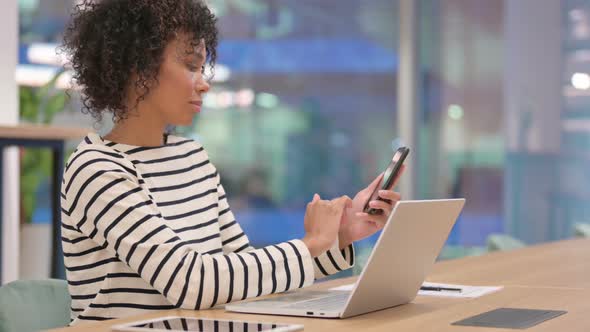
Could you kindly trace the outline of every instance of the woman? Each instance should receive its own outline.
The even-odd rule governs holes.
[[[67,163],[62,188],[62,241],[72,306],[73,325],[83,321],[115,318],[152,310],[176,308],[201,309],[236,300],[307,286],[316,279],[350,267],[355,263],[352,242],[366,237],[381,229],[399,194],[384,190],[380,196],[393,202],[373,201],[370,206],[386,211],[382,216],[370,216],[362,212],[363,205],[379,178],[352,200],[344,196],[331,201],[323,200],[316,194],[307,207],[304,219],[305,237],[258,249],[252,248],[230,209],[218,173],[200,144],[192,140],[165,134],[167,125],[190,125],[194,115],[200,111],[204,94],[209,90],[209,83],[203,75],[206,64],[213,68],[216,59],[217,33],[214,16],[202,2],[188,0],[105,0],[101,1],[84,1],[76,7],[65,35],[63,48],[69,55],[77,83],[81,86],[84,109],[99,119],[106,112],[112,112],[115,126],[104,138],[91,132],[80,144]]]

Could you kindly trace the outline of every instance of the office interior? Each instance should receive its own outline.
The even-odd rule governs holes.
[[[206,0],[217,16],[220,35],[219,53],[212,88],[204,97],[203,111],[194,118],[193,126],[172,128],[177,134],[201,141],[219,171],[233,212],[255,248],[303,236],[304,209],[315,193],[327,198],[354,194],[373,180],[387,165],[396,148],[403,145],[413,149],[397,189],[404,199],[466,198],[466,204],[437,259],[437,263],[590,236],[590,2],[586,0],[230,0]],[[41,125],[62,130],[108,132],[113,123],[108,116],[98,122],[82,112],[78,90],[71,80],[71,68],[63,68],[64,55],[56,53],[75,0],[4,0],[0,5],[0,40],[4,45],[0,55],[0,92],[3,107],[0,113],[0,126]],[[54,156],[46,146],[19,146],[3,145],[2,184],[0,286],[16,280],[66,279],[54,226]],[[357,260],[353,269],[341,272],[332,279],[359,275],[379,234],[355,244]],[[64,138],[63,163],[83,136]]]

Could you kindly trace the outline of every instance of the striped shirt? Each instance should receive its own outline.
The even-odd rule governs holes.
[[[294,240],[258,249],[252,247],[229,207],[219,175],[202,146],[193,140],[168,135],[165,145],[157,147],[139,147],[107,141],[92,132],[83,140],[67,162],[64,173],[61,196],[62,216],[62,241],[67,278],[72,301],[71,314],[72,324],[90,320],[102,320],[144,313],[151,310],[179,308],[198,310],[229,302],[309,286],[314,280],[351,267],[354,263],[354,251],[352,245],[342,250],[335,243],[332,249],[313,259],[302,240]]]

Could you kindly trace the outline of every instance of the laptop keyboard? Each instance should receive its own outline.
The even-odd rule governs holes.
[[[332,295],[324,297],[298,302],[284,306],[283,308],[295,309],[318,310],[336,310],[344,307],[348,298],[351,294],[348,292],[339,292],[339,294]]]

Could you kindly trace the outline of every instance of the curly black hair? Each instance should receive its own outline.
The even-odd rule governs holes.
[[[74,71],[73,78],[82,90],[83,112],[90,114],[99,122],[105,112],[112,112],[114,122],[127,118],[129,111],[148,95],[149,91],[158,84],[157,75],[162,62],[164,49],[180,32],[185,33],[189,36],[191,49],[199,44],[201,40],[205,41],[208,64],[212,73],[215,65],[218,33],[215,16],[204,3],[198,0],[84,0],[74,7],[70,23],[66,30],[60,51],[66,53],[69,63]],[[124,103],[128,88],[134,86],[138,97],[134,106],[129,107]],[[130,82],[133,73],[137,78],[135,82]]]

